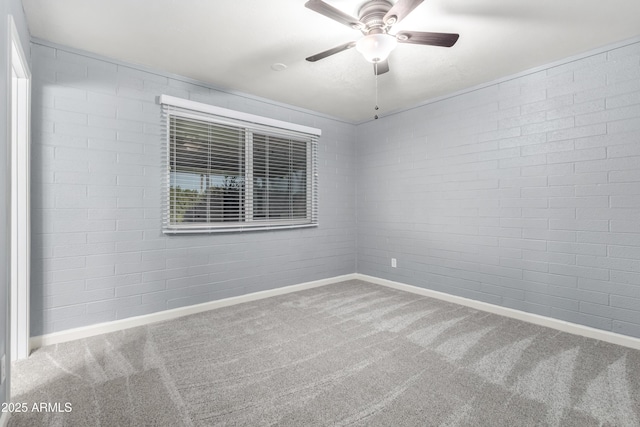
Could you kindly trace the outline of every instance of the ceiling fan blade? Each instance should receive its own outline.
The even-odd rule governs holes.
[[[305,7],[334,20],[340,23],[348,26],[353,29],[359,30],[365,27],[365,25],[357,19],[326,3],[321,0],[310,0],[305,3]]]
[[[343,51],[355,47],[356,42],[352,41],[322,52],[311,56],[305,59],[310,62],[315,62],[321,59],[325,58],[329,56]]]
[[[388,60],[384,60],[373,64],[374,66],[374,72],[376,75],[380,75],[385,73],[389,71],[389,65]]]
[[[383,18],[383,22],[388,25],[393,25],[403,19],[412,11],[425,0],[398,0],[386,14]],[[393,16],[395,19],[390,20]]]
[[[399,43],[403,43],[427,45],[446,47],[451,47],[456,43],[459,37],[459,34],[410,31],[402,31],[395,35]]]

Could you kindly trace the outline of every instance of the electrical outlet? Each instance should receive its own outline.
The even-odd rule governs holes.
[[[3,355],[0,360],[0,384],[4,383],[6,378],[6,355]]]
[[[391,265],[393,268],[397,268],[397,262],[396,258],[391,258]]]

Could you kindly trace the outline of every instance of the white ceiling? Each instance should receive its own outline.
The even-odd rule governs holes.
[[[22,0],[32,36],[44,40],[127,62],[146,66],[210,83],[218,88],[245,93],[320,112],[352,122],[366,121],[373,117],[375,82],[372,64],[365,61],[354,48],[313,63],[305,61],[306,57],[360,37],[361,33],[305,8],[303,0]],[[427,0],[392,29],[460,33],[460,39],[453,48],[400,44],[389,58],[390,71],[378,78],[380,114],[413,106],[428,99],[454,92],[640,35],[640,0]],[[325,0],[330,4],[354,16],[363,0]],[[284,63],[288,67],[282,71],[272,71],[273,63]]]

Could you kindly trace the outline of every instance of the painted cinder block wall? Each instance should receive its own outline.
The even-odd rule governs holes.
[[[35,40],[32,50],[34,81],[34,133],[32,335],[38,335],[286,285],[358,272],[633,336],[640,336],[640,148],[640,43],[630,43],[527,73],[358,126],[258,99],[217,90],[174,76],[117,63]],[[155,97],[162,93],[320,128],[320,228],[308,230],[171,237],[160,234],[160,110]],[[392,256],[398,260],[397,269],[390,266]]]
[[[357,126],[357,222],[358,272],[640,338],[640,42],[627,43],[525,74]],[[397,258],[397,268],[392,268],[390,258]]]
[[[352,273],[355,269],[355,127],[351,124],[267,101],[213,89],[197,82],[110,61],[34,40],[32,47],[33,75],[33,246],[31,305],[31,335],[35,336],[269,289]],[[319,227],[278,231],[169,236],[161,234],[161,111],[156,99],[161,93],[272,118],[319,128],[323,131],[318,147],[319,183]]]

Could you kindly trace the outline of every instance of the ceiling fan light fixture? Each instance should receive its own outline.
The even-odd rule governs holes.
[[[356,50],[362,54],[367,61],[374,63],[384,61],[395,48],[397,46],[397,42],[396,38],[388,34],[382,33],[370,34],[359,39],[356,43]]]

